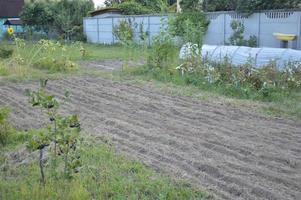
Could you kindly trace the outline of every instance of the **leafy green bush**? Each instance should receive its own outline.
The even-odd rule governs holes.
[[[7,120],[10,110],[8,107],[0,107],[0,144],[3,145],[7,144],[9,137],[11,134],[12,133],[12,129],[8,121]]]

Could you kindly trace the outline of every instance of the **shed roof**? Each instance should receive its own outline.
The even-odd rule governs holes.
[[[16,25],[14,26],[19,25],[23,25],[23,21],[19,18],[15,18],[11,19],[7,19],[3,24],[4,25]]]
[[[21,12],[24,5],[24,0],[0,0],[0,18],[17,17],[19,16],[20,12]]]
[[[91,12],[91,14],[90,12],[91,16],[95,17],[93,16],[101,15],[107,13],[113,13],[111,12],[118,13],[122,13],[122,11],[120,9],[116,8],[103,8],[105,9],[101,9]]]

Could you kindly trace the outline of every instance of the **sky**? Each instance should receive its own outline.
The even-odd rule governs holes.
[[[105,0],[93,0],[95,5],[95,7],[97,7],[103,5],[103,4]]]

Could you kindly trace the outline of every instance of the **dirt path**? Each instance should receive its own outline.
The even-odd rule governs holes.
[[[85,77],[74,77],[49,83],[48,89],[57,96],[62,96],[65,90],[70,91],[73,96],[72,101],[63,107],[66,112],[72,111],[80,114],[85,131],[94,134],[96,139],[100,139],[104,135],[111,137],[118,150],[140,160],[156,169],[167,172],[175,176],[184,177],[208,189],[222,199],[246,199],[301,200],[301,123],[286,120],[274,119],[269,119],[258,114],[251,113],[220,105],[205,103],[188,98],[174,97],[155,91],[150,88],[115,82],[106,79]],[[27,128],[38,126],[37,122],[41,121],[38,116],[37,111],[28,106],[27,100],[23,94],[24,88],[36,88],[37,83],[24,83],[0,85],[0,105],[10,104],[14,109],[11,119],[20,127]]]

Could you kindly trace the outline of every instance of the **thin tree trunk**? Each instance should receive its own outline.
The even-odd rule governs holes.
[[[65,176],[67,176],[67,172],[68,168],[67,170],[68,166],[67,167],[68,163],[68,152],[65,152],[64,159],[64,164],[65,164],[64,168],[64,172]]]
[[[39,151],[40,153],[39,162],[41,177],[41,183],[44,187],[45,185],[45,179],[44,170],[43,166],[44,168],[43,163],[43,148],[40,148]]]

